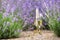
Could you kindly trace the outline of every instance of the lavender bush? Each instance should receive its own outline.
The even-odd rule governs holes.
[[[51,30],[53,30],[54,33],[55,33],[56,35],[60,37],[60,12],[59,11],[60,11],[60,9],[58,5],[59,5],[60,1],[58,0],[51,1],[52,4],[51,4],[51,6],[49,7],[46,2],[44,3],[46,8],[46,11],[43,11],[47,17],[48,19],[48,24]],[[52,7],[50,8],[50,7]],[[50,2],[50,1],[49,2]]]
[[[6,17],[5,18],[1,12],[0,15],[0,39],[4,38],[8,38],[19,37],[20,33],[22,29],[23,21],[21,18],[17,19],[18,18],[11,16],[13,15],[10,15]],[[5,15],[7,15],[6,13]]]

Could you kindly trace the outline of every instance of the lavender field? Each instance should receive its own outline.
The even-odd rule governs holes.
[[[60,0],[0,0],[0,39],[9,40],[60,40]]]

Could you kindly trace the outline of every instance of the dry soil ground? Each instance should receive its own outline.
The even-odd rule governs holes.
[[[8,39],[9,40],[60,40],[60,38],[54,35],[53,32],[45,30],[43,30],[40,35],[37,31],[37,33],[35,33],[32,31],[26,31],[21,33],[20,38]]]

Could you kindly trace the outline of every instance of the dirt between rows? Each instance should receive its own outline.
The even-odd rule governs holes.
[[[60,40],[60,38],[56,36],[55,35],[52,31],[42,30],[40,34],[37,32],[36,33],[33,31],[25,31],[21,32],[20,37],[20,38],[8,39],[9,40]]]

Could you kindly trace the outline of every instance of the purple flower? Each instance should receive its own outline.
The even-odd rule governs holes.
[[[11,10],[12,14],[16,9],[16,5],[13,5],[10,10]]]
[[[12,20],[12,22],[17,21],[18,21],[18,18],[14,17]]]
[[[9,13],[5,12],[4,14],[3,12],[3,18],[9,16]]]

